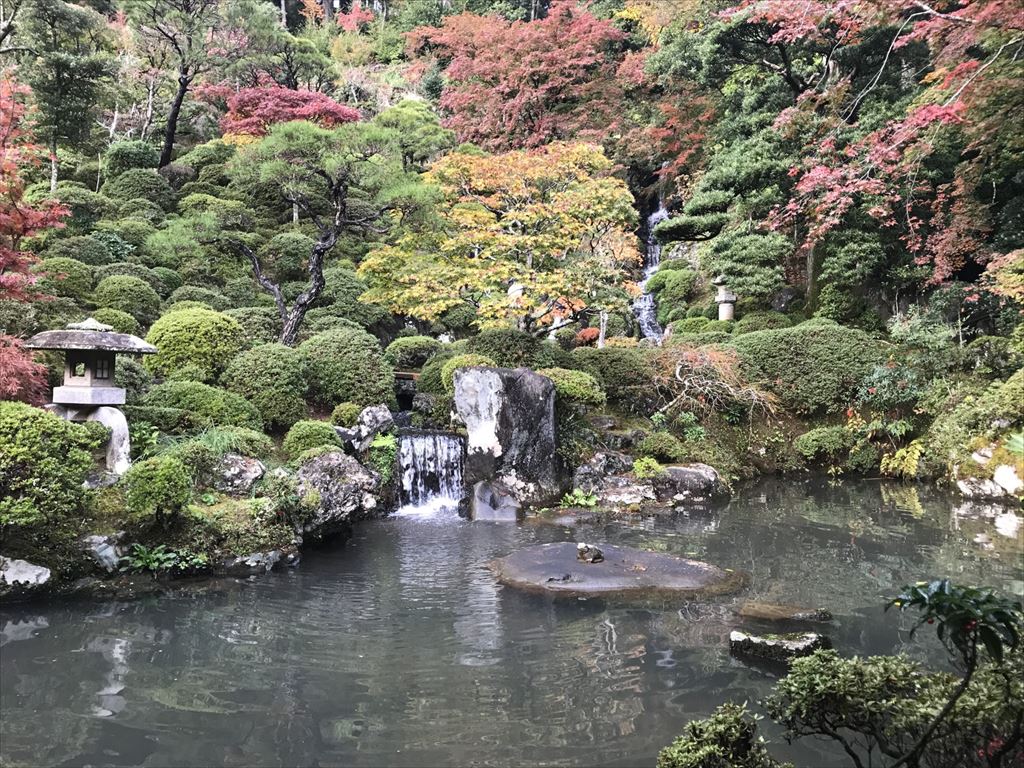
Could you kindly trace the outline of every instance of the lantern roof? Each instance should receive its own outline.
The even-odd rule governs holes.
[[[152,354],[158,352],[157,348],[138,337],[131,334],[115,333],[112,326],[103,324],[90,317],[83,321],[69,324],[63,329],[44,331],[33,336],[24,343],[25,348],[41,350],[87,350],[131,354]]]

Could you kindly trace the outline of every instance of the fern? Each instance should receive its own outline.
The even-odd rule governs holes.
[[[880,468],[883,474],[904,479],[912,479],[917,476],[920,459],[924,451],[924,445],[922,440],[916,439],[906,446],[897,450],[893,453],[884,455],[880,463]]]

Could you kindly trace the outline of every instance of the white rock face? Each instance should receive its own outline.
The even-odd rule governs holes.
[[[1005,491],[1009,495],[1018,495],[1024,487],[1024,482],[1018,474],[1014,466],[1004,464],[1000,464],[995,469],[993,473],[993,481]]]
[[[119,544],[121,534],[113,536],[97,535],[88,535],[82,539],[83,548],[97,564],[109,573],[113,572],[117,569],[123,552]]]
[[[116,408],[106,406],[97,408],[89,414],[86,421],[95,421],[112,430],[106,453],[106,466],[109,471],[118,475],[122,475],[131,467],[130,452],[130,440],[127,421],[122,411]]]
[[[459,414],[468,429],[467,451],[471,453],[488,453],[496,457],[501,456],[503,449],[498,433],[498,418],[505,400],[504,383],[502,378],[496,371],[488,369],[475,369],[472,375],[455,375],[455,395]]]
[[[1000,497],[1006,494],[1005,490],[993,480],[985,478],[965,478],[957,481],[957,486],[963,495],[971,498],[984,497]]]
[[[13,586],[17,584],[30,587],[37,587],[45,585],[51,578],[50,569],[32,564],[27,561],[7,558],[0,554],[0,583]]]

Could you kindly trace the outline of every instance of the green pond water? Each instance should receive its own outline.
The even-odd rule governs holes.
[[[909,618],[882,612],[885,599],[906,582],[939,576],[1024,593],[1024,528],[1019,513],[972,503],[930,489],[875,482],[765,479],[742,487],[727,506],[670,516],[647,515],[570,527],[534,522],[519,525],[472,523],[443,514],[394,518],[360,525],[345,545],[307,554],[299,568],[254,579],[222,580],[184,587],[162,596],[123,602],[77,602],[0,608],[0,764],[122,766],[653,766],[657,752],[692,719],[729,700],[755,702],[770,690],[774,676],[729,657],[728,631],[746,625],[734,613],[745,599],[828,608],[837,618],[829,632],[841,654],[906,652],[939,667],[945,657],[931,638],[908,638]],[[564,540],[606,541],[680,554],[750,573],[751,585],[740,595],[703,601],[632,605],[593,600],[554,601],[500,587],[486,566],[489,560],[534,543]],[[772,751],[803,766],[844,765],[842,758],[822,742],[781,743]]]

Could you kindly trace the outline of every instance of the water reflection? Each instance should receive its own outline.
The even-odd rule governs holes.
[[[0,761],[5,765],[423,765],[594,764],[648,765],[687,719],[707,714],[718,702],[762,697],[773,681],[770,673],[742,665],[728,656],[725,641],[743,599],[826,607],[836,615],[833,638],[843,653],[911,652],[932,662],[941,657],[936,646],[908,639],[904,617],[882,614],[882,600],[905,581],[944,575],[1024,593],[1022,528],[1017,514],[959,502],[929,489],[887,484],[768,480],[748,486],[725,508],[666,517],[652,514],[579,525],[495,525],[401,519],[364,525],[343,549],[309,555],[299,569],[251,581],[219,581],[203,591],[128,603],[70,604],[44,609],[5,609],[0,619]],[[751,573],[744,595],[708,601],[622,607],[597,600],[553,601],[500,588],[485,567],[489,560],[531,543],[575,538],[635,545],[703,559]],[[779,753],[805,765],[841,764],[841,759],[780,745]]]

